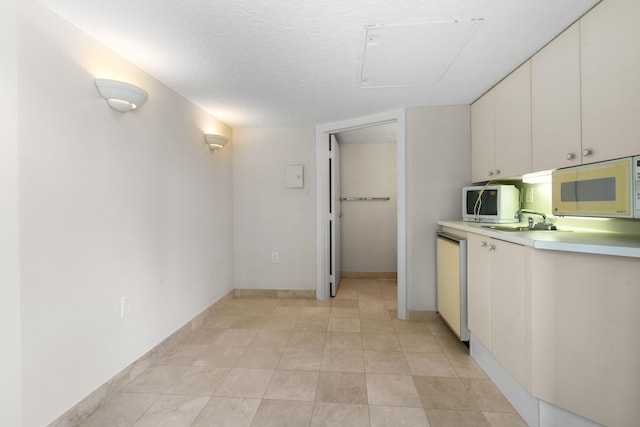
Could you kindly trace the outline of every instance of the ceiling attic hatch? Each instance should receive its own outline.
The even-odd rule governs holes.
[[[469,21],[457,21],[424,23],[401,25],[375,25],[366,27],[366,34],[363,58],[360,70],[360,87],[365,88],[408,87],[429,86],[438,83],[446,73],[477,30],[482,21],[480,18]]]

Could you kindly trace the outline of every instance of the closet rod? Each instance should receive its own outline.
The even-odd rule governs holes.
[[[344,197],[339,200],[343,201],[389,201],[391,197]]]

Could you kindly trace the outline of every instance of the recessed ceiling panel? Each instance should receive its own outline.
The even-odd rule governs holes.
[[[482,20],[425,23],[404,25],[383,25],[367,27],[366,38],[360,77],[361,87],[367,88],[386,87],[413,87],[434,85],[442,78],[476,31]]]

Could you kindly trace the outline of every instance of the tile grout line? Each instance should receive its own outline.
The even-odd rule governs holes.
[[[333,308],[340,308],[333,302],[340,301],[345,301],[345,299],[329,299],[327,306],[317,307],[318,302],[314,301],[307,306],[308,302],[302,302],[302,306],[299,301],[281,301],[282,305],[277,304],[271,310],[266,306],[271,306],[272,302],[266,303],[263,298],[256,298],[251,301],[251,298],[243,298],[231,299],[231,301],[245,301],[226,305],[229,310],[221,310],[217,312],[218,314],[229,313],[228,319],[241,319],[253,309],[260,307],[258,317],[263,318],[263,321],[268,318],[277,318],[274,314],[277,307],[294,307],[298,306],[303,307],[298,310],[294,309],[286,310],[278,310],[283,313],[298,313],[292,317],[293,321],[289,328],[281,331],[277,329],[260,328],[260,323],[255,324],[249,323],[244,324],[240,322],[238,324],[239,328],[232,328],[231,326],[235,320],[230,322],[224,327],[217,329],[223,329],[226,331],[253,331],[253,337],[240,346],[243,350],[242,355],[252,348],[254,341],[257,343],[256,338],[263,331],[282,332],[282,336],[286,336],[286,342],[283,343],[284,347],[275,347],[279,349],[277,360],[273,368],[269,368],[271,373],[254,412],[251,419],[250,424],[253,425],[264,402],[275,400],[279,401],[282,399],[267,399],[266,396],[269,389],[273,382],[275,374],[278,370],[287,371],[298,371],[305,372],[309,371],[308,369],[288,368],[280,368],[280,362],[285,355],[288,348],[301,349],[307,348],[304,342],[296,343],[291,341],[292,334],[297,332],[311,334],[315,333],[313,324],[315,320],[326,320],[326,328],[317,332],[323,334],[323,342],[322,347],[317,347],[320,352],[320,361],[317,369],[312,369],[311,372],[317,372],[317,381],[315,385],[314,396],[311,407],[311,415],[306,425],[312,425],[316,415],[321,413],[319,408],[322,408],[322,403],[342,405],[356,405],[366,407],[366,415],[367,421],[370,425],[372,421],[371,414],[372,416],[371,408],[378,407],[386,407],[402,409],[412,409],[413,407],[404,406],[397,404],[389,405],[371,404],[370,401],[368,382],[368,375],[404,376],[404,374],[381,373],[371,372],[367,371],[367,365],[365,356],[366,352],[376,352],[383,353],[398,352],[402,354],[402,359],[407,367],[408,371],[407,376],[411,377],[411,381],[417,397],[420,404],[420,408],[427,420],[431,421],[424,401],[416,383],[416,377],[421,377],[438,378],[431,375],[422,375],[414,374],[409,363],[408,354],[415,354],[419,355],[428,354],[440,354],[450,367],[455,377],[449,377],[445,376],[440,378],[455,378],[460,381],[470,382],[477,379],[474,377],[462,377],[453,362],[453,357],[456,353],[454,348],[447,347],[450,343],[446,342],[439,338],[441,331],[438,330],[439,326],[430,327],[429,323],[440,325],[429,316],[426,319],[415,322],[397,321],[391,316],[384,297],[385,293],[380,291],[380,285],[378,285],[378,291],[374,292],[366,291],[366,295],[361,294],[357,287],[341,287],[341,289],[346,289],[355,292],[356,298],[354,299],[359,318],[349,318],[333,317]],[[353,351],[351,347],[341,348],[334,347],[334,342],[329,339],[334,334],[343,334],[354,333],[348,331],[348,325],[356,322],[349,322],[349,320],[357,320],[359,329],[358,333],[360,342],[358,346],[353,349],[360,352],[358,358],[362,366],[362,371],[361,375],[364,380],[364,395],[366,403],[362,404],[331,402],[322,402],[319,400],[320,396],[320,379],[323,374],[334,373],[352,373],[349,369],[348,365],[336,371],[327,370],[323,370],[323,363],[326,357],[331,358],[331,354],[326,356],[327,352],[331,353],[337,350],[347,352]],[[377,347],[374,346],[367,350],[365,344],[365,335],[368,333],[373,336],[378,335],[385,335],[374,328],[378,327],[387,327],[382,324],[375,326],[375,323],[369,323],[366,321],[375,321],[378,320],[382,321],[391,326],[391,331],[385,333],[394,336],[398,346],[395,350],[381,349],[372,349]],[[416,348],[419,349],[429,348],[428,344],[423,344],[428,347],[415,347],[410,346],[406,343],[408,339],[401,340],[401,337],[408,336],[424,336],[428,336],[433,338],[433,342],[437,345],[439,352],[423,351],[415,351]],[[217,391],[225,381],[222,379],[208,397],[207,401],[193,419],[191,425],[195,424],[204,414],[205,409],[214,398],[226,398],[221,396],[216,396]],[[363,315],[367,316],[372,312],[360,309],[365,305],[370,308],[376,306],[375,301],[382,301],[384,308],[380,312],[379,316],[384,312],[387,319],[375,318],[362,318]],[[182,374],[171,382],[163,395],[167,395],[166,391],[170,390],[189,371],[190,367],[194,367],[199,358],[195,358]],[[328,317],[314,317],[313,313],[322,313],[322,310],[304,310],[305,307],[313,307],[320,308],[329,308]],[[264,369],[262,368],[243,368],[238,365],[241,355],[236,358],[232,366],[225,375],[225,379],[234,368],[243,369]],[[489,420],[483,413],[490,412],[480,408],[474,397],[474,402],[485,421],[490,425]],[[214,325],[205,318],[199,328],[193,330],[192,334],[209,324]],[[208,347],[215,345],[222,335],[218,335]],[[144,413],[137,418],[134,423],[139,421],[144,418]],[[369,328],[373,328],[366,331],[363,325],[363,321]],[[340,319],[345,321],[331,322],[332,319]],[[232,347],[237,344],[225,344],[225,347]],[[292,345],[299,345],[305,347],[289,347]],[[295,330],[298,324],[302,330]],[[293,399],[292,403],[302,403]],[[331,330],[334,325],[338,330]],[[425,325],[421,327],[415,327],[419,324]],[[352,372],[359,375],[360,371],[354,372]],[[250,399],[246,397],[237,399]],[[387,370],[393,371],[394,367]],[[151,408],[152,404],[145,413]],[[306,317],[305,314],[311,314]],[[371,296],[375,294],[375,298]],[[221,319],[225,318],[221,315]],[[347,330],[339,330],[344,328]],[[318,324],[323,323],[319,321]],[[198,395],[202,397],[207,396]],[[438,335],[434,334],[435,331]]]

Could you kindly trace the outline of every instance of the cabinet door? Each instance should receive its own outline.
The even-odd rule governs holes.
[[[583,162],[592,162],[639,154],[640,150],[640,51],[640,26],[637,21],[640,16],[640,0],[607,0],[600,3],[580,20],[581,39],[582,115],[582,148],[593,150],[593,154],[584,159]]]
[[[580,93],[580,25],[576,23],[564,32],[534,56],[531,61],[532,130],[532,170],[541,171],[581,164],[581,116]]]
[[[498,240],[492,240],[491,246],[491,352],[505,369],[517,380],[523,385],[528,385],[525,363],[525,310],[524,287],[524,246],[513,244]]]
[[[493,91],[489,91],[471,106],[471,143],[472,165],[472,182],[478,182],[486,181],[494,178],[495,162],[495,95]]]
[[[534,263],[532,288],[533,374],[533,394],[537,397],[608,426],[636,426],[640,417],[640,342],[638,338],[640,290],[640,262],[635,258],[539,250],[534,252]]]
[[[531,172],[531,80],[530,61],[528,61],[513,72],[495,87],[495,161],[497,178],[508,178]]]
[[[486,237],[474,234],[468,234],[467,239],[467,281],[468,315],[468,326],[472,335],[483,343],[487,349],[491,350],[491,261],[489,246],[490,239]]]

